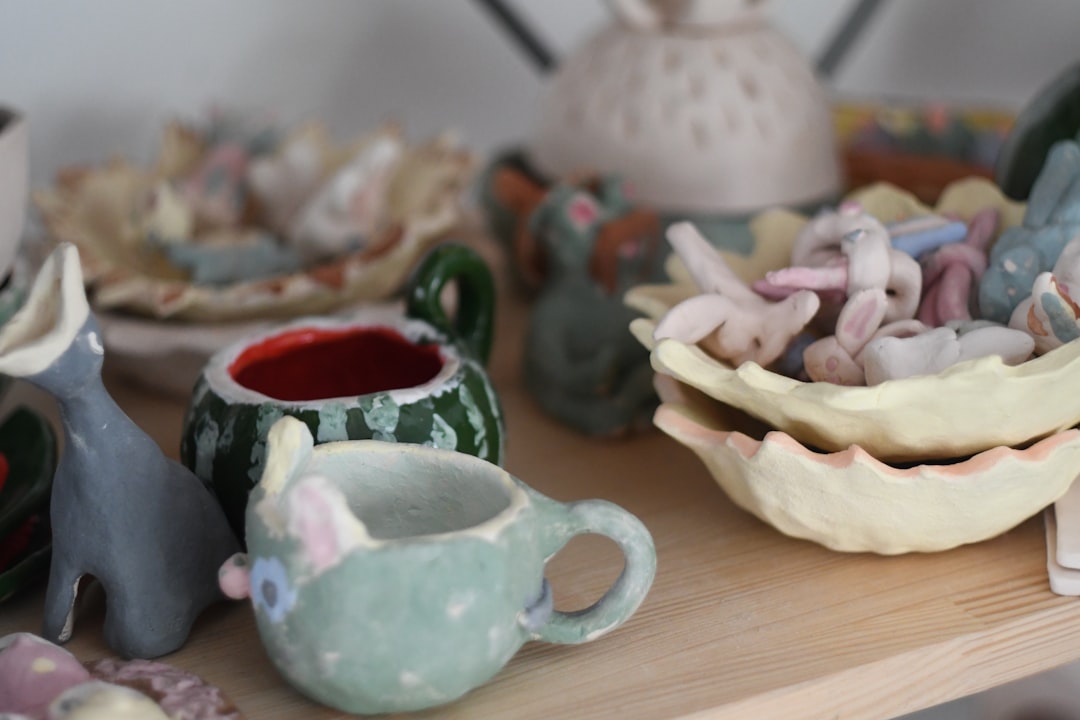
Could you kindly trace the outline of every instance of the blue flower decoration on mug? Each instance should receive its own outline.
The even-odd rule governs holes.
[[[256,609],[261,609],[274,624],[282,621],[295,604],[297,596],[296,590],[289,585],[286,568],[278,558],[257,558],[254,562],[250,574],[251,599]]]

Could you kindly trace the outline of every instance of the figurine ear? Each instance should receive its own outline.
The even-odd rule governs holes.
[[[352,513],[345,496],[339,488],[326,478],[318,475],[301,477],[289,492],[287,500],[287,528],[289,533],[299,539],[304,557],[317,574],[336,564],[355,546],[372,542],[366,529]]]
[[[730,294],[733,287],[739,287],[743,284],[716,250],[694,225],[688,222],[680,222],[670,226],[666,233],[667,239],[683,263],[698,287],[704,293]]]
[[[314,442],[310,430],[305,423],[291,416],[286,416],[274,423],[267,436],[265,465],[259,484],[269,494],[279,494],[292,479],[297,470],[306,464],[312,453]]]
[[[850,297],[840,312],[835,329],[835,336],[840,346],[853,356],[871,339],[880,326],[887,310],[887,297],[883,289],[869,288],[857,292]]]
[[[657,323],[653,336],[656,341],[671,338],[690,344],[695,343],[703,339],[723,324],[731,315],[733,304],[731,300],[717,294],[705,294],[695,296],[678,304],[666,313]]]

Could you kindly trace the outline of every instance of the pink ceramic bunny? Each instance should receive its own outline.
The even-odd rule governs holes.
[[[830,250],[821,244],[805,255],[813,261],[825,261],[820,266],[795,266],[767,273],[764,285],[787,289],[807,289],[819,291],[842,291],[848,300],[864,289],[876,289],[884,293],[886,301],[884,323],[915,317],[922,285],[922,277],[919,265],[911,256],[892,247],[888,230],[872,216],[861,214],[856,217],[859,226],[847,233],[839,242],[839,254],[830,256]],[[855,215],[842,215],[841,220],[856,221]]]
[[[779,302],[772,302],[757,294],[738,278],[718,253],[691,223],[679,223],[668,229],[667,237],[687,268],[702,293],[678,304],[661,318],[654,332],[655,340],[673,338],[688,343],[697,343],[714,356],[737,365],[749,361],[765,366],[778,359],[793,337],[798,334],[815,315],[820,305],[817,295],[809,290],[797,291]]]
[[[996,231],[998,223],[998,211],[994,208],[986,208],[975,215],[969,224],[967,234],[963,242],[947,244],[927,256],[923,261],[923,296],[918,312],[918,319],[930,326],[940,326],[951,320],[967,321],[973,319],[969,307],[973,290],[988,266],[987,249]]]

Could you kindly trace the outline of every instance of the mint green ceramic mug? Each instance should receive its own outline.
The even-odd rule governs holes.
[[[494,676],[527,640],[575,644],[590,641],[626,622],[644,599],[655,574],[655,549],[649,533],[634,516],[608,502],[595,500],[564,504],[541,495],[495,465],[469,455],[415,445],[364,440],[314,444],[305,424],[287,416],[270,428],[265,472],[250,497],[246,520],[248,555],[235,556],[221,568],[221,587],[231,598],[251,597],[262,642],[275,665],[292,685],[317,701],[354,714],[417,710],[451,701]],[[576,535],[595,532],[615,540],[627,559],[621,576],[597,603],[582,612],[566,613],[553,610],[550,589],[543,577],[544,563]]]

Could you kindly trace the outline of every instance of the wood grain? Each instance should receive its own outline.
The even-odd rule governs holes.
[[[494,680],[457,703],[417,716],[447,718],[887,718],[939,703],[1080,658],[1080,603],[1048,592],[1041,520],[1035,519],[992,541],[939,554],[892,557],[840,554],[783,536],[732,505],[689,451],[655,431],[626,440],[595,440],[577,436],[539,413],[517,377],[527,308],[504,291],[492,372],[507,413],[509,469],[539,490],[561,500],[596,497],[614,500],[642,518],[656,539],[660,566],[653,590],[636,616],[614,633],[586,646],[527,645]],[[187,646],[167,659],[224,688],[252,720],[343,718],[342,714],[313,705],[283,683],[261,649],[248,604],[220,605],[202,616]],[[592,538],[573,541],[548,567],[559,608],[578,608],[597,598],[621,565],[610,541]],[[176,456],[183,406],[108,377],[115,399],[171,454]],[[103,598],[91,591],[82,605],[70,649],[85,661],[107,655],[100,633]],[[0,633],[39,629],[42,594],[40,588],[0,607]],[[48,408],[48,398],[20,387],[14,397]]]

